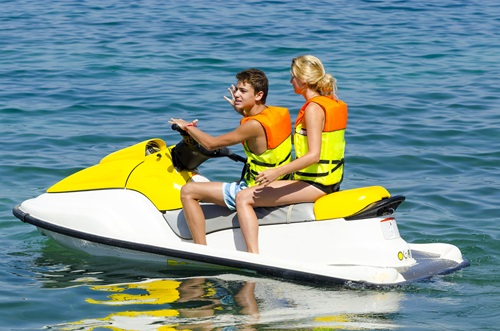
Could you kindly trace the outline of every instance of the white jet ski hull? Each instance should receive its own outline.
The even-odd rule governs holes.
[[[60,193],[45,193],[14,208],[14,216],[37,227],[39,231],[63,246],[97,256],[110,256],[128,259],[155,262],[174,267],[197,269],[234,269],[293,280],[320,283],[325,285],[351,282],[372,285],[395,285],[427,279],[435,275],[449,273],[467,266],[469,262],[463,258],[459,249],[449,244],[409,244],[401,238],[394,218],[386,216],[355,220],[338,219],[319,221],[307,218],[307,214],[313,215],[311,205],[278,208],[273,210],[260,210],[265,224],[259,226],[259,242],[261,254],[257,255],[247,253],[241,232],[237,225],[237,215],[225,208],[203,203],[207,218],[207,229],[213,224],[213,231],[207,234],[208,246],[194,245],[187,231],[182,209],[172,211],[160,212],[142,193],[124,189],[106,189],[101,190]],[[210,213],[218,216],[210,219]]]

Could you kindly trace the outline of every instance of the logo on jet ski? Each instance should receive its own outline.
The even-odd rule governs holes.
[[[398,259],[401,261],[408,259],[412,258],[411,257],[411,250],[406,250],[404,251],[399,251],[398,254]]]

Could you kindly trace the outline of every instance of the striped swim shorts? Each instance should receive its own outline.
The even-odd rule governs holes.
[[[239,182],[223,183],[222,188],[224,200],[225,203],[230,210],[236,210],[235,199],[237,193],[242,190],[248,187],[247,182],[243,180]]]

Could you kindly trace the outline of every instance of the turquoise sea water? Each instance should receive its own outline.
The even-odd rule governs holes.
[[[499,237],[500,141],[498,134],[500,123],[500,6],[497,1],[327,1],[305,2],[279,1],[64,1],[4,0],[0,2],[0,288],[0,325],[2,330],[279,330],[372,330],[495,330],[500,324],[500,252]],[[251,66],[265,70],[271,82],[268,103],[290,107],[294,119],[302,102],[289,85],[289,64],[293,57],[310,52],[322,59],[326,67],[338,80],[339,96],[349,104],[345,188],[382,184],[392,193],[407,196],[396,215],[402,237],[411,242],[447,242],[459,247],[472,265],[456,273],[396,289],[358,289],[295,284],[282,280],[231,274],[189,274],[163,267],[93,257],[63,249],[11,215],[12,206],[39,194],[63,177],[93,164],[112,151],[154,136],[173,144],[180,140],[166,122],[173,116],[199,120],[200,127],[216,136],[237,125],[239,118],[223,98],[238,71]],[[204,174],[214,180],[231,180],[239,177],[239,165],[222,160],[211,160],[202,166]]]

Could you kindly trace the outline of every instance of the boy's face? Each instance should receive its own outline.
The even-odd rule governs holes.
[[[262,91],[256,94],[255,93],[253,86],[247,83],[241,82],[243,81],[238,81],[234,94],[235,102],[235,108],[239,110],[250,110],[262,97],[263,93]]]

